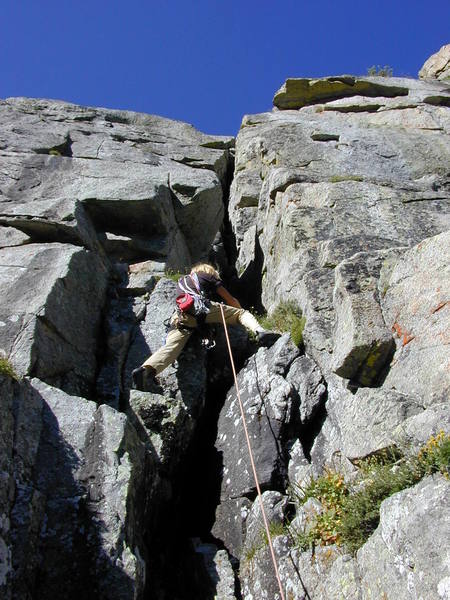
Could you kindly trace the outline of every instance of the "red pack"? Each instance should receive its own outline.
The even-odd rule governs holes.
[[[190,294],[186,293],[179,295],[176,299],[176,303],[179,309],[183,312],[187,312],[192,308],[194,307],[194,299]]]

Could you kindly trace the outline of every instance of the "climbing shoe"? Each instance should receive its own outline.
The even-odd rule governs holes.
[[[145,385],[150,381],[154,381],[155,375],[156,377],[156,372],[154,368],[149,366],[149,367],[140,366],[132,371],[132,388],[141,391],[145,391]]]
[[[258,330],[256,333],[256,339],[259,346],[265,347],[269,347],[273,345],[281,335],[280,333],[268,330]]]

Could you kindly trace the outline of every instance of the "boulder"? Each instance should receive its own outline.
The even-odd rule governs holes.
[[[299,398],[299,409],[300,423],[304,425],[312,421],[320,408],[325,403],[326,389],[325,382],[318,366],[312,359],[306,356],[300,356],[292,363],[287,376],[287,381],[293,385],[298,392]]]
[[[424,79],[431,78],[446,81],[450,80],[450,44],[443,45],[439,51],[428,58],[419,72],[419,78]]]
[[[270,532],[271,526],[278,525],[283,525],[288,502],[288,498],[279,492],[271,491],[267,491],[254,501],[249,514],[246,520],[246,532],[245,541],[243,549],[243,556],[248,555],[268,543],[264,520],[261,507],[262,502]]]
[[[394,430],[407,419],[423,412],[423,407],[420,398],[403,394],[395,390],[364,388],[359,388],[356,392],[348,389],[339,379],[328,380],[328,395],[326,407],[327,415],[319,434],[314,441],[311,451],[311,460],[316,472],[320,473],[324,464],[333,468],[333,458],[336,453],[340,453],[348,459],[353,460],[363,458],[383,449],[394,445],[398,437],[394,437]]]
[[[408,418],[397,426],[393,433],[394,437],[398,442],[398,446],[417,452],[429,441],[431,437],[435,437],[442,431],[447,434],[450,434],[450,412],[448,408],[448,403],[442,403],[440,404],[434,404],[430,407]]]
[[[450,583],[446,553],[450,530],[448,517],[450,484],[447,479],[438,474],[424,479],[414,487],[395,494],[382,503],[380,511],[380,525],[365,545],[358,551],[357,560],[361,575],[361,583],[363,598],[383,596],[400,600],[414,598],[427,598],[446,599],[450,593]]]

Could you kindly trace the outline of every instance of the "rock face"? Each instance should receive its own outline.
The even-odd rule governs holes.
[[[188,125],[153,116],[41,100],[9,99],[0,103],[0,594],[7,600],[74,598],[182,600],[188,598],[277,599],[279,591],[267,543],[261,502],[264,507],[286,599],[448,598],[450,578],[444,556],[448,538],[448,480],[437,473],[383,501],[377,529],[353,556],[334,543],[304,551],[295,535],[310,531],[313,516],[323,515],[324,505],[313,496],[301,508],[293,499],[314,477],[337,471],[347,483],[354,480],[363,459],[407,445],[415,453],[433,436],[450,430],[449,396],[450,184],[450,88],[435,67],[439,80],[342,76],[313,79],[289,79],[275,95],[273,112],[245,117],[236,142],[235,173],[227,199],[234,139],[204,135]],[[269,348],[259,348],[240,327],[229,328],[239,390],[233,382],[224,334],[218,328],[215,348],[209,351],[195,333],[177,361],[141,390],[131,390],[131,371],[164,342],[176,286],[169,273],[209,256],[215,259],[237,295],[250,305],[273,310],[286,300],[295,304],[307,319],[300,348],[285,333]],[[258,498],[237,395],[241,398],[262,496]]]
[[[448,142],[450,89],[444,82],[372,77],[360,78],[345,76],[311,80],[290,80],[274,95],[274,112],[244,117],[236,143],[236,169],[230,196],[230,218],[237,245],[237,270],[243,283],[256,289],[261,278],[262,304],[270,311],[286,300],[295,302],[306,318],[304,342],[306,356],[294,360],[285,379],[308,398],[308,368],[295,369],[296,361],[305,360],[318,372],[322,399],[304,426],[306,403],[300,402],[300,418],[290,430],[288,442],[279,440],[287,465],[287,483],[281,487],[268,484],[264,469],[260,466],[264,489],[280,493],[297,484],[302,486],[326,469],[337,470],[352,478],[358,460],[404,442],[417,449],[440,430],[448,431],[449,364],[448,343],[449,238],[449,182],[450,146]],[[394,557],[401,546],[414,547],[416,508],[410,509],[411,518],[395,548],[386,551],[379,546],[369,555],[367,549],[387,537],[375,533],[355,560],[336,547],[317,549],[315,555],[299,551],[288,536],[276,536],[274,545],[287,598],[329,598],[410,597],[446,597],[447,570],[431,552],[416,579],[399,565],[410,559]],[[244,487],[232,490],[226,502],[223,498],[216,514],[215,531],[224,530],[222,537],[230,551],[241,558],[241,585],[244,598],[273,598],[279,593],[267,546],[248,542],[254,538],[250,517],[254,496]],[[228,478],[236,485],[239,444],[219,425],[218,443],[224,457],[222,495]],[[383,504],[386,509],[414,497],[416,493],[405,491]],[[440,497],[442,481],[429,479],[426,495]],[[384,588],[378,586],[383,568],[393,569]],[[269,436],[253,433],[256,451]],[[235,455],[227,459],[227,443],[235,447]],[[382,564],[375,557],[376,552],[386,557]],[[303,517],[299,512],[293,521],[301,524]],[[380,531],[387,516],[382,509]],[[438,534],[438,546],[445,538]]]

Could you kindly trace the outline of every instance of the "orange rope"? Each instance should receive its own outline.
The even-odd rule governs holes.
[[[243,425],[249,453],[254,478],[264,522],[267,537],[276,576],[281,596],[281,600],[285,600],[273,546],[269,529],[268,521],[266,515],[262,498],[261,491],[257,474],[250,440],[247,427],[243,405],[241,399],[233,357],[222,304],[220,304],[220,308],[225,332],[230,359],[233,373],[236,390],[242,418]]]

